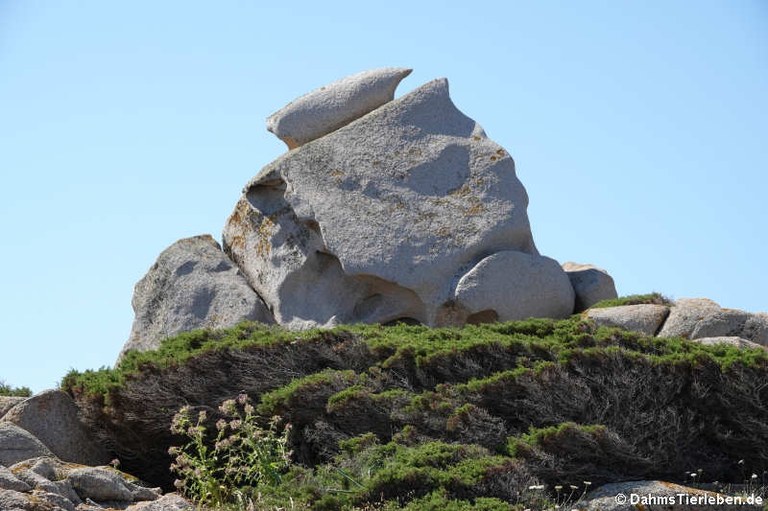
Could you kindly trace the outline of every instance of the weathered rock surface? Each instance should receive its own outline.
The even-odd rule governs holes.
[[[502,147],[489,140],[479,125],[459,111],[450,100],[447,81],[440,78],[376,109],[340,129],[286,154],[264,168],[248,185],[224,228],[224,248],[274,313],[278,323],[294,328],[360,322],[385,322],[407,318],[432,326],[461,323],[464,314],[455,308],[456,283],[482,260],[497,252],[508,251],[537,255],[526,211],[529,197],[516,175],[513,160]],[[531,304],[536,298],[535,287],[526,303],[536,311],[544,307]],[[510,288],[517,287],[514,275],[506,279]],[[518,275],[517,280],[531,282],[527,276]],[[520,316],[510,310],[508,316]]]
[[[695,342],[706,345],[711,345],[724,344],[736,347],[742,349],[761,349],[766,350],[768,347],[736,336],[721,336],[717,337],[707,337],[691,339]]]
[[[496,320],[507,321],[538,317],[565,318],[573,312],[574,304],[574,291],[567,276],[556,261],[546,257],[513,251],[500,251],[482,260],[461,278],[456,287],[455,298],[456,303],[469,314],[468,322]]]
[[[77,407],[69,395],[59,390],[48,390],[29,398],[18,404],[3,416],[0,421],[14,424],[27,431],[40,441],[56,456],[63,460],[83,464],[96,465],[108,463],[111,458],[106,450],[90,438],[86,429],[79,419]]]
[[[653,304],[640,304],[638,305],[630,305],[602,308],[598,308],[590,309],[585,312],[586,317],[591,319],[601,326],[618,327],[626,330],[635,331],[650,336],[656,335],[663,323],[670,313],[670,308],[666,306]]]
[[[0,419],[12,408],[17,404],[23,401],[28,398],[22,397],[0,396]]]
[[[126,511],[184,511],[194,509],[194,506],[188,501],[177,494],[169,494],[163,496],[157,500],[137,503],[127,508]]]
[[[292,149],[332,132],[370,112],[393,99],[395,90],[400,81],[411,73],[412,69],[400,68],[382,68],[363,72],[346,77],[311,92],[293,101],[267,118],[267,129],[287,144]]]
[[[52,456],[51,451],[41,442],[30,433],[15,424],[8,422],[0,422],[0,465],[9,466],[21,461],[42,456]]]
[[[723,494],[661,481],[631,481],[604,485],[591,492],[584,503],[576,507],[580,510],[591,511],[623,511],[650,510],[700,511],[704,509],[716,509],[720,511],[759,510],[762,506],[750,505],[746,503],[727,505],[729,504],[714,505],[703,499],[710,499],[725,498]],[[651,498],[656,500],[639,501],[641,498]]]
[[[575,292],[575,307],[574,312],[580,312],[603,300],[617,298],[617,293],[613,279],[606,271],[595,266],[587,264],[582,264],[571,262],[566,262],[561,266],[569,278]]]
[[[218,328],[231,327],[244,320],[274,323],[271,314],[261,299],[248,284],[236,266],[222,251],[218,243],[208,234],[179,240],[161,253],[156,262],[148,272],[136,285],[132,303],[135,313],[135,319],[130,337],[123,348],[123,353],[132,349],[144,351],[157,348],[162,339],[182,332],[200,328]]]
[[[677,300],[671,309],[670,314],[658,335],[661,337],[667,337],[678,336],[686,338],[691,338],[693,332],[699,322],[707,316],[713,313],[720,311],[720,306],[712,300],[701,298],[696,299],[681,299]]]
[[[16,489],[6,489],[6,495],[0,494],[0,499],[6,498],[12,505],[28,511],[50,511],[54,510],[81,511],[88,511],[100,509],[139,509],[160,511],[191,508],[181,507],[181,503],[186,501],[177,496],[160,499],[160,490],[147,488],[135,484],[128,475],[108,467],[88,467],[72,463],[68,463],[52,457],[42,457],[23,461],[5,469],[18,479],[14,482]],[[166,503],[167,507],[136,506],[144,501],[156,501]],[[2,481],[3,470],[0,466],[0,481]],[[0,509],[6,510],[2,505],[0,500]]]
[[[690,339],[710,337],[739,337],[763,345],[768,345],[768,313],[750,313],[739,310],[722,308],[716,303],[707,299],[699,298],[697,299],[681,299],[675,302],[671,310],[670,315],[660,333],[659,337],[666,337],[679,336]]]
[[[0,465],[0,489],[17,491],[22,492],[31,491],[32,487],[17,477],[7,468]]]

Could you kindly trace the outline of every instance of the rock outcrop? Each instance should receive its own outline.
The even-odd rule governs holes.
[[[352,75],[315,90],[293,101],[267,118],[267,129],[283,141],[292,149],[329,133],[368,113],[393,99],[395,90],[402,79],[409,75],[412,70],[404,68],[381,68]]]
[[[272,316],[265,304],[248,284],[236,266],[222,251],[218,243],[208,234],[179,240],[163,251],[149,271],[136,285],[132,302],[135,313],[135,319],[130,337],[124,346],[121,355],[131,349],[143,351],[157,348],[162,339],[182,332],[200,328],[221,328],[233,326],[245,320],[273,323]]]
[[[8,467],[0,466],[0,509],[5,510],[21,509],[27,511],[93,511],[103,509],[122,509],[128,511],[177,511],[194,509],[192,504],[175,494],[162,495],[160,488],[149,488],[136,483],[135,478],[109,467],[90,467],[64,462],[56,458],[44,456],[25,460]]]
[[[562,317],[573,312],[573,292],[562,269],[552,267],[549,259],[539,259],[526,212],[529,197],[515,174],[514,162],[505,150],[488,138],[480,126],[456,108],[449,97],[447,80],[438,79],[380,107],[349,124],[288,153],[265,167],[247,186],[224,230],[224,248],[273,312],[278,323],[294,328],[344,323],[413,320],[429,325],[462,324],[477,313],[504,321],[531,313]],[[503,284],[494,283],[500,303],[479,303],[483,290],[473,285],[472,298],[456,286],[469,273],[492,265],[494,273],[505,272],[498,264],[501,260],[516,262],[506,272]],[[538,297],[536,274],[546,275],[548,289]],[[491,255],[503,252],[519,252],[519,258],[508,255],[482,263]],[[504,289],[515,295],[514,303],[525,307],[506,306]],[[556,304],[543,303],[556,296]]]
[[[107,464],[111,458],[105,449],[93,441],[78,418],[78,409],[69,395],[59,390],[48,390],[20,402],[2,417],[1,422],[11,423],[27,431],[39,440],[56,456],[65,461],[90,465]]]
[[[741,348],[768,347],[768,313],[751,313],[734,309],[722,308],[712,300],[701,298],[682,298],[669,305],[648,304],[630,305],[588,309],[581,314],[593,320],[599,325],[616,327],[648,335],[662,337],[680,337],[705,344],[727,344]]]

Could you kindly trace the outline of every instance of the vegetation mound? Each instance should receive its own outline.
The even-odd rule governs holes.
[[[317,510],[372,506],[415,509],[510,509],[511,503],[537,508],[529,489],[547,485],[555,499],[561,491],[582,492],[586,481],[594,485],[632,479],[681,480],[683,474],[697,471],[701,480],[741,482],[745,473],[761,473],[768,465],[768,385],[768,357],[764,349],[742,350],[727,345],[705,346],[681,339],[660,339],[603,327],[577,317],[560,321],[542,319],[439,329],[408,325],[365,325],[296,333],[249,323],[227,330],[190,332],[165,341],[157,352],[129,353],[115,369],[68,373],[61,386],[74,397],[92,431],[120,457],[124,469],[158,485],[172,486],[168,448],[184,441],[169,429],[173,418],[182,406],[190,413],[202,412],[211,432],[222,418],[220,404],[239,395],[248,394],[265,426],[274,415],[290,426],[287,436],[292,466],[279,482],[259,492],[265,501],[304,503]]]

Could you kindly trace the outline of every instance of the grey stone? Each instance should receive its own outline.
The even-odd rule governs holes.
[[[617,298],[617,294],[613,278],[604,270],[588,264],[582,264],[570,262],[566,262],[561,266],[569,278],[575,292],[575,308],[574,312],[580,312],[603,300]]]
[[[17,477],[7,468],[3,466],[0,466],[0,489],[7,490],[12,490],[22,492],[30,491],[32,487]]]
[[[659,335],[663,337],[679,336],[690,339],[709,337],[739,337],[763,345],[768,345],[768,313],[749,313],[741,310],[720,308],[718,304],[709,299],[682,299],[677,301],[671,309],[671,313]]]
[[[473,317],[488,320],[497,319],[501,321],[519,320],[534,317],[565,318],[573,312],[574,304],[574,291],[566,274],[555,260],[546,257],[513,251],[501,251],[483,259],[460,279],[456,287],[455,300],[458,305],[469,313],[469,322],[474,322]]]
[[[4,415],[17,404],[23,401],[28,398],[22,397],[0,396],[0,418]]]
[[[82,500],[91,499],[97,502],[111,501],[134,502],[133,493],[124,479],[117,473],[113,471],[105,469],[93,467],[84,467],[71,470],[67,476],[74,488]]]
[[[25,493],[13,490],[8,490],[0,489],[0,509],[3,510],[19,509],[24,510],[33,510],[33,505],[30,501],[29,496]]]
[[[96,465],[106,463],[111,459],[106,450],[95,442],[89,435],[85,427],[78,417],[78,409],[74,402],[65,392],[58,390],[48,390],[34,396],[17,405],[4,416],[0,421],[12,423],[28,431],[49,448],[51,452],[62,460],[89,465]]]
[[[43,456],[52,456],[51,451],[39,440],[29,432],[14,424],[9,422],[0,422],[0,465],[10,466],[20,461]]]
[[[514,251],[537,255],[527,215],[528,196],[516,175],[513,160],[502,147],[490,140],[476,122],[462,114],[450,100],[447,81],[439,78],[325,136],[289,152],[265,167],[246,187],[224,229],[224,248],[272,310],[278,323],[293,328],[360,322],[385,322],[407,318],[432,326],[461,323],[461,310],[457,315],[454,297],[457,282],[482,259],[499,251]]]
[[[411,73],[411,69],[401,68],[382,68],[363,72],[346,77],[311,92],[293,101],[272,115],[267,120],[267,129],[287,144],[290,150],[334,131],[377,108],[393,99],[395,90],[401,80]]]
[[[131,349],[143,351],[157,348],[162,340],[178,333],[200,328],[220,328],[231,327],[244,320],[274,323],[271,314],[261,299],[248,284],[236,266],[222,251],[218,243],[208,234],[179,240],[163,251],[146,275],[136,284],[132,302],[135,318],[130,336],[123,348],[121,355]]]
[[[670,313],[661,330],[658,335],[661,337],[669,337],[678,336],[690,339],[698,323],[704,318],[715,312],[720,311],[720,306],[712,300],[701,298],[696,299],[678,299],[671,308]]]
[[[716,337],[705,337],[692,339],[692,342],[695,342],[706,345],[711,345],[724,344],[736,347],[742,349],[761,349],[766,350],[768,347],[737,336],[720,336]]]
[[[635,511],[639,509],[657,510],[698,511],[705,509],[716,509],[720,511],[759,510],[761,506],[750,505],[745,503],[729,505],[724,504],[718,505],[698,502],[693,499],[725,497],[721,494],[662,481],[629,481],[603,485],[587,495],[585,502],[577,506],[579,510],[592,511]],[[656,503],[639,501],[634,503],[631,499],[634,494],[636,499],[653,497]],[[622,497],[626,497],[626,502],[620,502]]]
[[[185,511],[195,509],[193,504],[186,500],[178,494],[172,493],[162,496],[157,500],[150,502],[141,502],[126,508],[126,511]]]
[[[670,308],[664,305],[648,304],[639,304],[602,308],[596,308],[590,309],[585,312],[586,317],[592,319],[597,325],[602,326],[616,327],[650,336],[656,335],[670,312]]]
[[[30,500],[36,503],[41,511],[43,510],[48,511],[49,509],[67,511],[75,511],[77,504],[71,501],[65,497],[57,493],[37,489],[32,491]]]
[[[764,345],[768,345],[768,316],[764,314],[755,314],[733,309],[720,309],[701,319],[695,326],[691,334],[692,339],[707,337],[740,337]]]

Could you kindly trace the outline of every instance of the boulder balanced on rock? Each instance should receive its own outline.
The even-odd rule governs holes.
[[[412,320],[432,326],[464,324],[467,320],[518,319],[531,315],[563,317],[574,311],[574,291],[565,273],[554,261],[538,256],[526,212],[529,197],[516,175],[513,160],[503,148],[488,138],[480,125],[456,109],[449,96],[447,79],[438,79],[278,158],[248,183],[224,230],[224,248],[272,310],[278,323],[294,328],[344,323]]]

